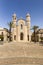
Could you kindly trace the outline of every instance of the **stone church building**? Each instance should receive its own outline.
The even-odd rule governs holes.
[[[31,27],[31,18],[30,18],[30,14],[26,14],[26,18],[24,19],[22,18],[19,19],[17,18],[16,14],[13,14],[13,16],[12,16],[12,22],[11,23],[12,23],[12,26],[11,26],[11,40],[15,42],[29,42],[32,41],[33,37],[32,37],[32,32],[31,32],[30,27]],[[9,32],[8,29],[0,27],[0,41],[9,41]],[[43,29],[38,29],[38,34],[37,35],[39,36],[37,37],[38,38],[38,41],[41,41],[40,37],[43,37]],[[31,39],[32,38],[32,39]]]
[[[13,14],[12,19],[12,41],[17,42],[30,42],[31,40],[31,34],[30,27],[31,23],[30,25],[31,21],[30,20],[30,15],[28,14],[26,15],[26,19],[25,20],[22,18],[21,18],[17,20],[17,18],[16,14]]]

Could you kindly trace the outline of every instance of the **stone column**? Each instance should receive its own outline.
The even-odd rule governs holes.
[[[24,41],[27,42],[27,26],[25,26],[24,31]]]

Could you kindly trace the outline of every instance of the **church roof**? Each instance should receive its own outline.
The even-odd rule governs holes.
[[[25,18],[24,20],[22,17],[16,21],[23,20],[25,21]]]
[[[25,23],[26,26],[27,24],[26,20],[21,17],[21,18],[17,20],[17,24],[18,26],[18,21],[21,20],[23,20]]]

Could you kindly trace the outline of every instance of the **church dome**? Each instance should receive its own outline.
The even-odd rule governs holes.
[[[31,16],[29,15],[31,14],[27,13],[26,17]]]
[[[13,16],[16,17],[16,14],[14,12]]]

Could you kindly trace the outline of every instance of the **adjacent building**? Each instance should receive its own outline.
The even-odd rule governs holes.
[[[43,29],[39,29],[38,31],[39,41],[43,41]]]
[[[8,35],[7,29],[0,27],[0,41],[7,41],[7,33]]]

